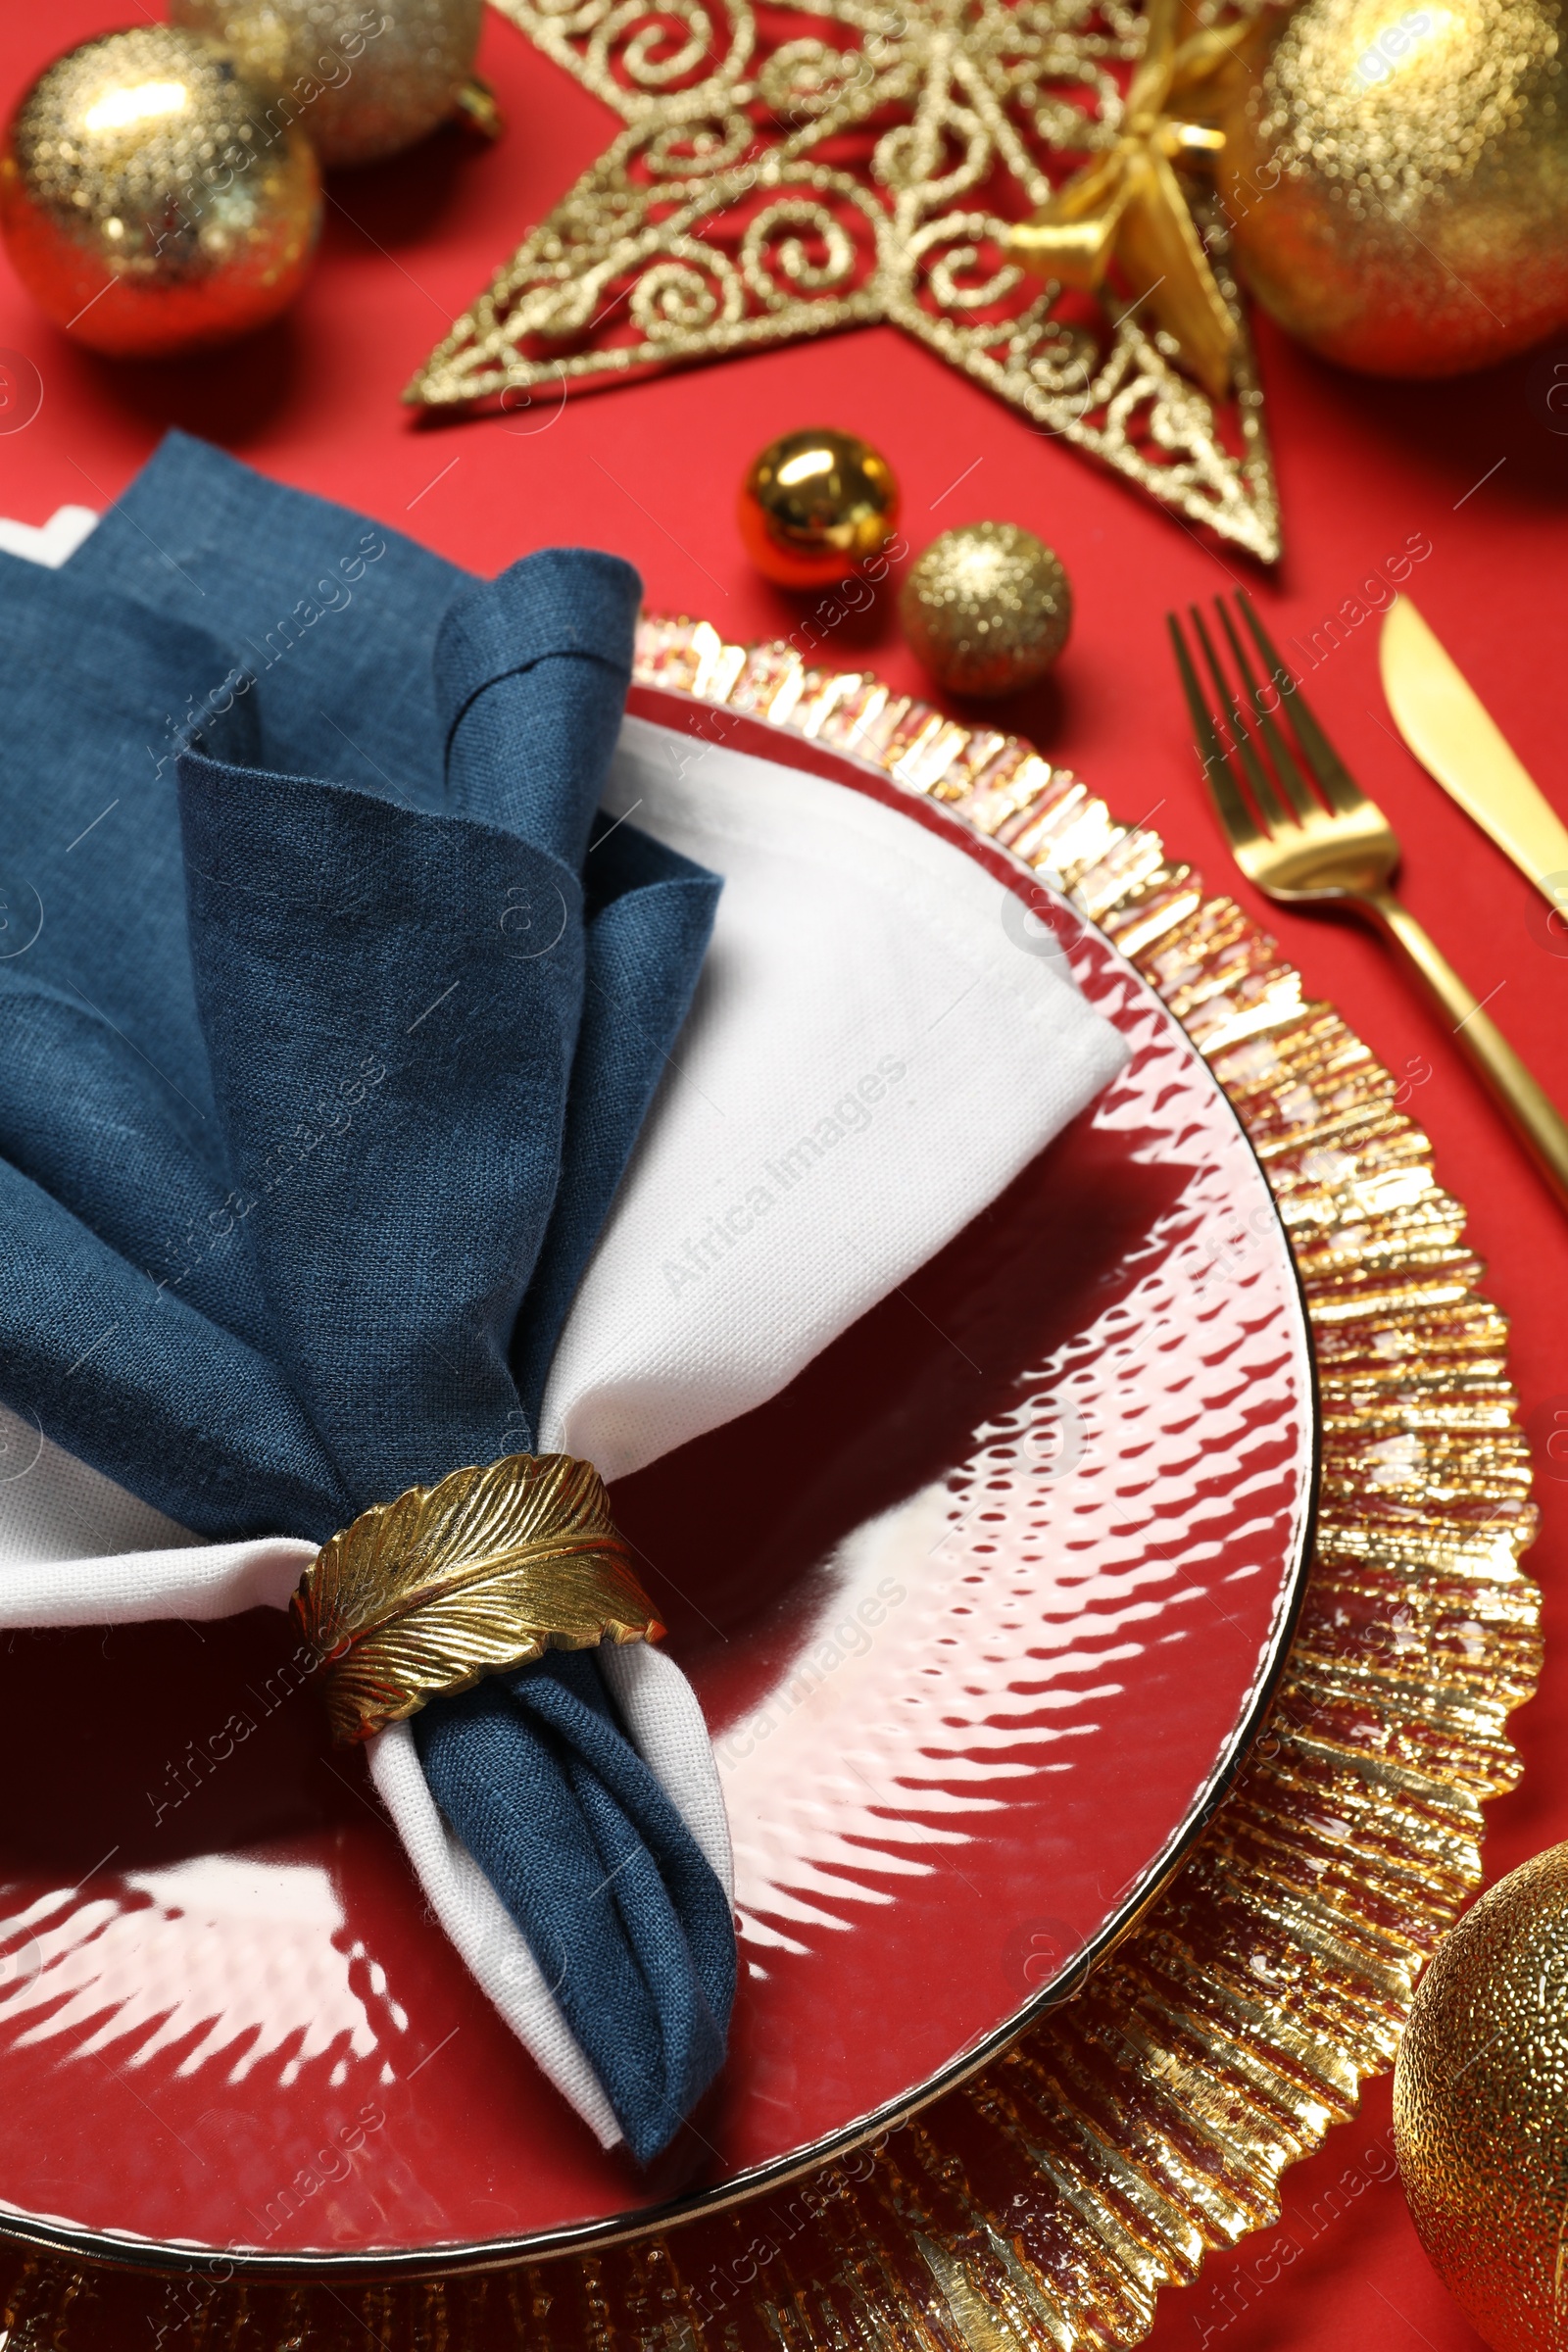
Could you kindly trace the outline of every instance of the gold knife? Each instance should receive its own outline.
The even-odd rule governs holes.
[[[1560,913],[1568,906],[1568,827],[1554,812],[1452,660],[1408,598],[1400,594],[1384,617],[1379,648],[1383,687],[1394,718],[1408,748],[1456,803],[1482,827]]]

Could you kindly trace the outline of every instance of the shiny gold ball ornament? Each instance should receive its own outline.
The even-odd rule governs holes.
[[[1568,72],[1559,0],[1306,0],[1286,18],[1258,74],[1233,78],[1217,180],[1233,224],[1236,254],[1253,293],[1285,328],[1330,359],[1377,375],[1444,376],[1502,360],[1568,322]]]
[[[900,596],[900,619],[911,648],[941,685],[957,695],[988,699],[1011,694],[1037,681],[1056,660],[1067,641],[1073,612],[1069,578],[1057,556],[1033,533],[1007,522],[984,521],[945,531],[927,548],[906,575]]]
[[[828,428],[808,428],[786,434],[762,451],[747,472],[739,499],[739,524],[748,553],[762,572],[778,584],[798,589],[834,583],[880,553],[894,529],[899,510],[900,490],[888,461],[858,436]]]
[[[1396,2147],[1412,2217],[1427,2253],[1463,2313],[1494,2352],[1563,2352],[1568,2345],[1568,2297],[1559,2285],[1562,2220],[1568,2205],[1568,1849],[1566,1843],[1534,1858],[1486,1893],[1445,1939],[1419,1986],[1398,2059],[1395,2090]]]
[[[482,0],[171,0],[171,21],[218,39],[232,52],[246,75],[270,91],[305,130],[321,161],[328,166],[354,165],[391,155],[416,142],[452,115],[471,72],[483,18]]]
[[[269,114],[269,102],[211,42],[171,27],[148,24],[88,42],[56,61],[21,100],[0,154],[0,229],[19,276],[45,313],[80,342],[115,356],[164,355],[226,341],[271,320],[294,297],[308,270],[319,228],[320,199],[317,160],[304,134]]]

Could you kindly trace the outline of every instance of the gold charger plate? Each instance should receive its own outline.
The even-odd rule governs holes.
[[[504,2345],[648,2352],[1064,2352],[1136,2343],[1151,2328],[1159,2287],[1195,2278],[1205,2253],[1278,2219],[1280,2176],[1354,2110],[1362,2079],[1391,2065],[1421,1966],[1481,1878],[1481,1803],[1518,1779],[1505,1718],[1533,1690],[1540,1664],[1540,1592],[1518,1564],[1536,1526],[1499,1313],[1478,1294],[1482,1268],[1463,1247],[1464,1210],[1436,1182],[1429,1142],[1402,1110],[1396,1081],[1239,909],[1021,740],[954,721],[864,674],[812,671],[789,646],[727,646],[707,623],[644,619],[637,680],[822,742],[934,797],[1062,887],[1169,1003],[1232,1099],[1276,1193],[1305,1289],[1321,1384],[1322,1476],[1316,1552],[1294,1647],[1264,1733],[1179,1874],[1110,1959],[986,2068],[880,2142],[749,2205],[608,2251],[446,2281],[295,2289],[259,2279],[161,2279],[11,2247],[0,2254],[0,2315],[12,2352],[122,2352],[132,2342],[178,2352],[489,2352]]]

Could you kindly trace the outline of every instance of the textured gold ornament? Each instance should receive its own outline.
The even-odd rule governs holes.
[[[1258,20],[1244,17],[1221,28],[1200,27],[1184,0],[1149,0],[1147,46],[1126,96],[1123,130],[1110,150],[1076,173],[1032,220],[1012,232],[1008,252],[1033,272],[1103,299],[1111,265],[1119,267],[1118,307],[1128,301],[1144,305],[1172,338],[1177,356],[1216,402],[1226,397],[1241,349],[1240,320],[1219,287],[1176,165],[1212,162],[1224,139],[1216,122],[1227,83],[1258,39]]]
[[[823,0],[791,16],[791,38],[763,39],[750,0],[495,0],[540,48],[620,115],[627,126],[530,236],[412,381],[404,398],[428,409],[495,403],[509,391],[612,382],[677,363],[719,359],[855,325],[890,321],[1019,410],[1039,428],[1102,460],[1156,499],[1268,562],[1279,555],[1279,520],[1257,385],[1215,205],[1201,214],[1215,286],[1237,322],[1235,413],[1226,419],[1175,364],[1173,338],[1132,311],[1104,333],[1085,322],[1056,279],[1041,285],[1008,252],[1013,229],[1052,198],[1054,162],[1115,147],[1126,112],[1117,72],[1144,52],[1145,21],[1123,0]]]
[[[1066,643],[1073,613],[1068,575],[1055,554],[1033,534],[1011,523],[984,521],[947,530],[926,549],[905,578],[899,597],[900,621],[913,652],[939,682],[954,694],[985,698],[1003,697],[1035,682],[1052,666]]]
[[[317,161],[303,133],[269,115],[269,100],[212,43],[182,30],[149,24],[89,42],[55,62],[24,96],[12,121],[0,165],[0,224],[16,272],[49,318],[86,345],[119,356],[167,354],[230,340],[270,320],[293,299],[309,268],[319,227],[320,198]]]
[[[1564,2272],[1563,2222],[1568,2206],[1568,1845],[1560,1845],[1522,1866],[1486,1893],[1444,1941],[1416,1996],[1396,2075],[1396,2147],[1413,2218],[1426,2252],[1467,2318],[1494,2352],[1563,2352],[1568,2343],[1568,2278]]]
[[[1408,0],[1304,0],[1283,25],[1261,76],[1231,100],[1218,174],[1240,264],[1253,292],[1285,327],[1336,362],[1375,373],[1401,376],[1447,375],[1501,360],[1568,322],[1568,98],[1563,87],[1561,0],[1445,0],[1442,6],[1411,7]]]
[[[270,90],[304,128],[321,161],[330,166],[354,165],[394,154],[428,134],[457,109],[470,73],[482,23],[483,0],[170,0],[172,22],[211,35],[229,48],[248,76]]]
[[[1315,1334],[1323,1456],[1316,1549],[1291,1657],[1268,1722],[1236,1782],[1160,1900],[1073,2000],[1026,2029],[1011,2050],[872,2150],[747,2202],[546,2262],[418,2282],[289,2284],[245,2272],[172,2311],[163,2281],[16,2246],[0,2267],[0,2318],[17,2339],[118,2352],[156,2316],[169,2325],[167,2352],[205,2352],[230,2337],[272,2351],[361,2352],[368,2330],[393,2352],[508,2337],[540,2352],[658,2337],[702,2352],[726,2352],[738,2328],[784,2352],[814,2343],[899,2352],[1102,2352],[1146,2337],[1162,2286],[1194,2280],[1207,2251],[1278,2222],[1282,2174],[1355,2112],[1361,2080],[1391,2066],[1420,1971],[1481,1879],[1482,1805],[1519,1778],[1506,1717],[1533,1692],[1540,1662],[1540,1592],[1518,1562],[1536,1528],[1500,1314],[1482,1296],[1460,1205],[1442,1189],[1401,1087],[1243,911],[1020,737],[956,721],[869,675],[808,668],[793,646],[729,644],[705,621],[644,619],[636,678],[862,759],[1059,883],[1158,992],[1209,1060],[1262,1160],[1290,1233]]]
[[[790,588],[824,585],[842,578],[854,565],[878,556],[893,530],[901,502],[898,485],[888,461],[858,437],[827,428],[807,428],[783,436],[764,449],[751,466],[741,487],[737,518],[748,553],[767,577]]]
[[[431,1489],[412,1488],[391,1504],[372,1506],[326,1544],[304,1574],[293,1604],[318,1665],[324,1669],[327,1711],[336,1740],[349,1744],[416,1712],[433,1695],[471,1688],[481,1677],[540,1656],[545,1650],[657,1639],[663,1631],[631,1567],[627,1549],[613,1528],[606,1490],[592,1465],[565,1455],[510,1455],[487,1467],[456,1470]]]

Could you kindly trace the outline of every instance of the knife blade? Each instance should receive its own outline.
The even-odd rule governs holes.
[[[1400,594],[1385,615],[1380,636],[1379,656],[1383,687],[1392,714],[1408,748],[1453,800],[1484,829],[1559,913],[1568,906],[1568,828],[1550,807],[1465,678],[1408,597]]]

